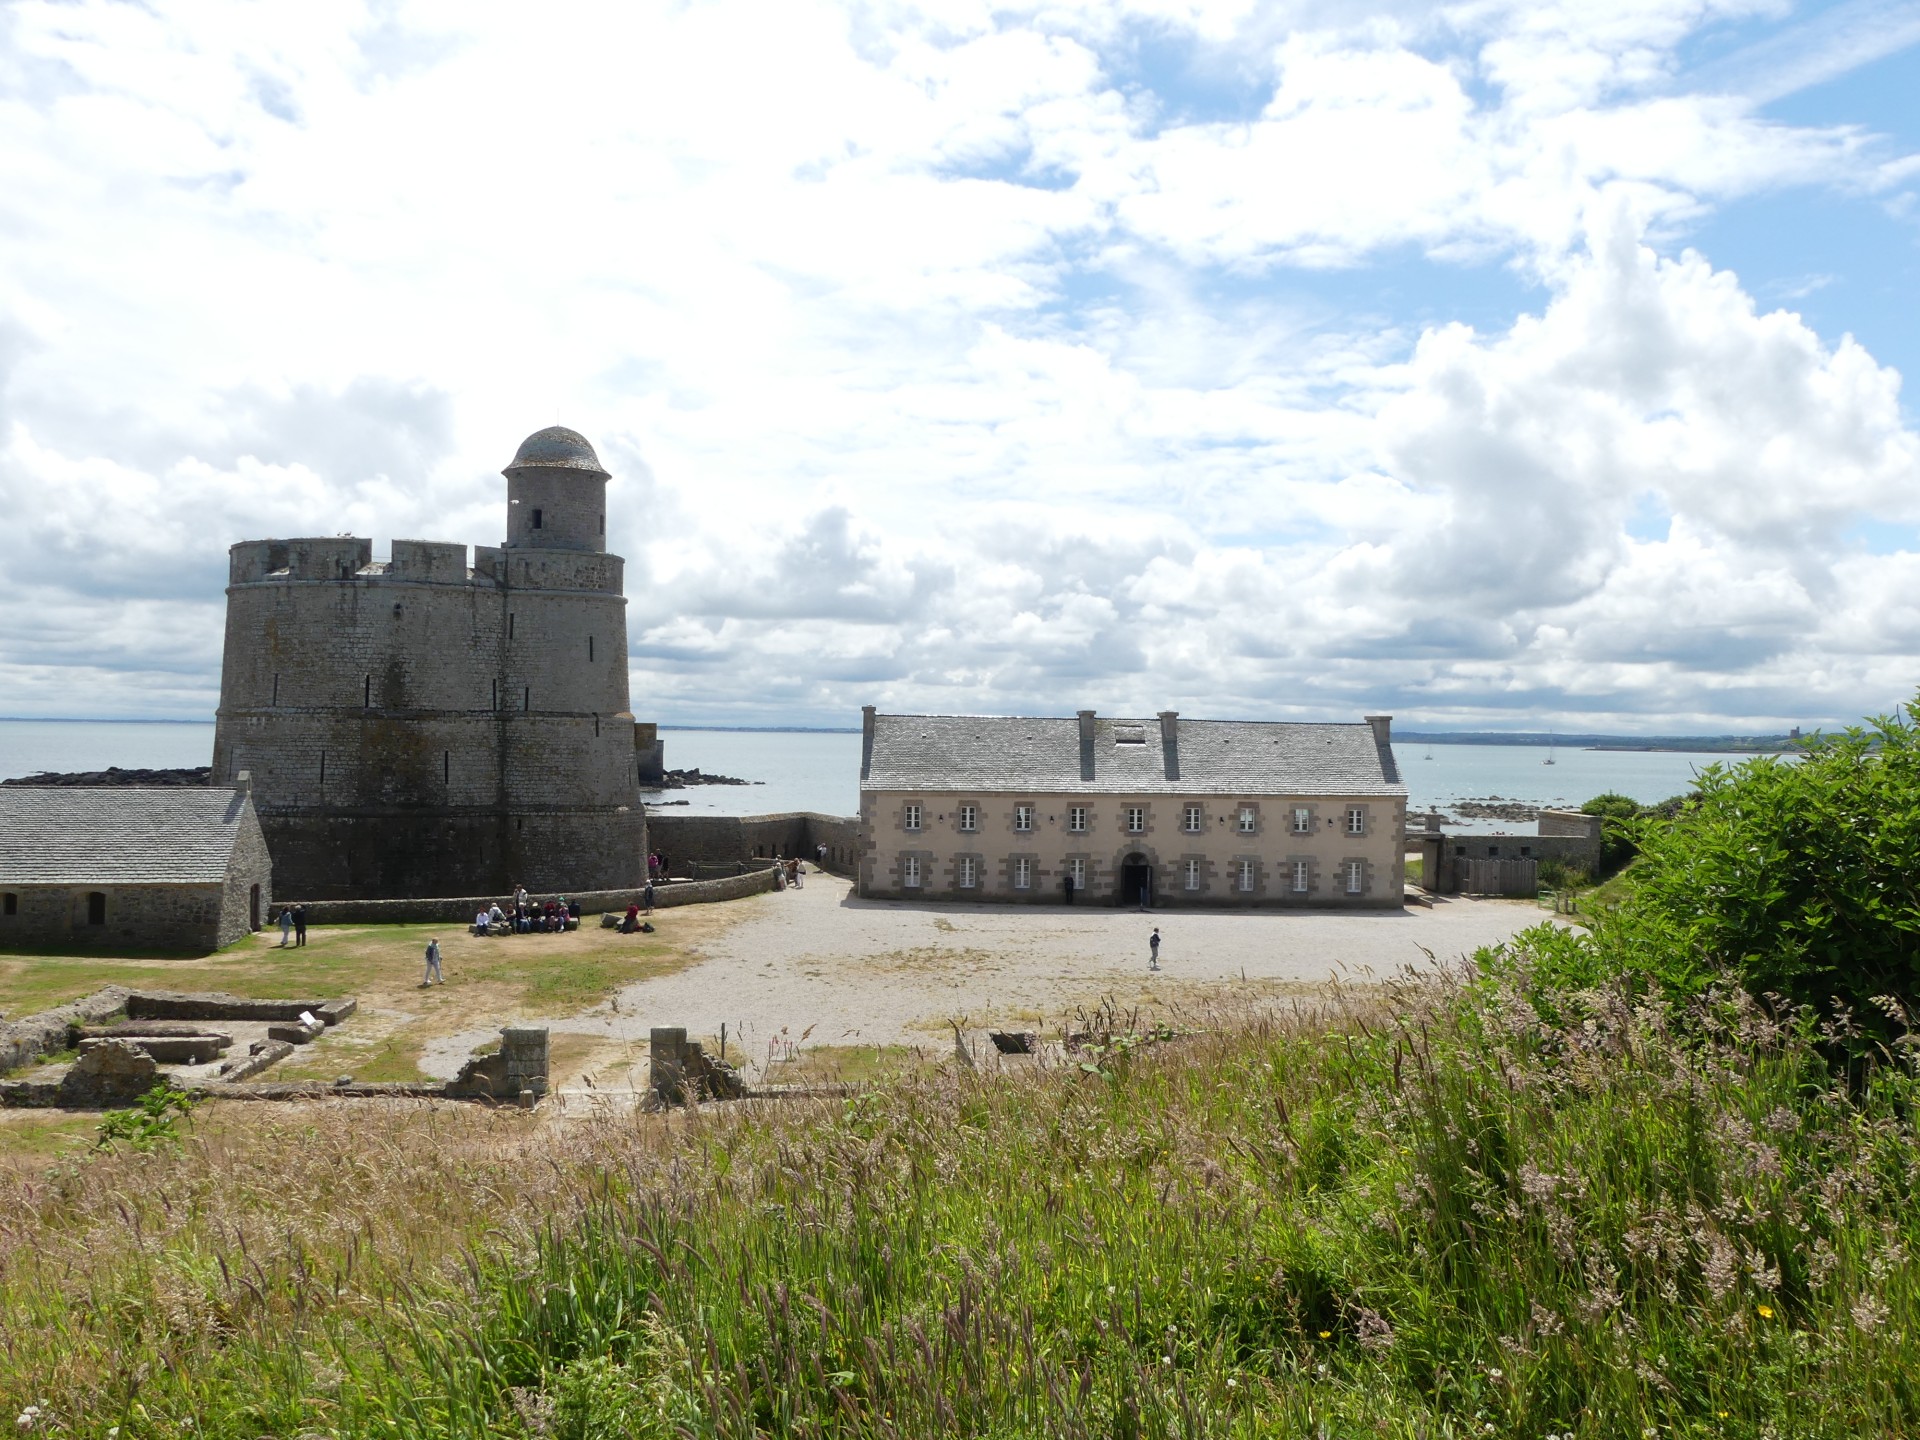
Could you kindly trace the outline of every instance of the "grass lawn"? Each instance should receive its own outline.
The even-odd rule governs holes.
[[[271,1079],[333,1078],[346,1073],[367,1081],[422,1079],[418,1061],[424,1044],[440,1035],[589,1010],[625,985],[676,971],[699,958],[698,943],[737,922],[757,902],[751,899],[723,905],[681,907],[655,915],[656,934],[625,935],[599,926],[596,916],[571,934],[478,938],[456,925],[351,925],[312,927],[307,947],[280,947],[277,930],[265,930],[215,954],[193,958],[146,955],[0,954],[0,1012],[16,1017],[74,1000],[107,984],[185,990],[219,990],[254,998],[359,998],[361,1010],[351,1020],[273,1070]],[[440,939],[446,985],[421,990],[422,954],[429,938]]]

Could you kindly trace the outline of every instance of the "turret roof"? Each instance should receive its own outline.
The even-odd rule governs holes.
[[[521,469],[568,469],[592,474],[605,480],[609,474],[601,465],[591,444],[578,432],[562,426],[552,426],[536,432],[523,440],[512,461],[501,473],[510,476]]]

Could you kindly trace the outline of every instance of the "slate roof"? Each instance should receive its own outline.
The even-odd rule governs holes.
[[[0,786],[0,884],[71,884],[78,885],[219,883],[225,878],[247,797],[231,789],[100,787],[96,788]]]
[[[1171,777],[1159,719],[1095,718],[1092,750],[1094,779],[1083,781],[1078,718],[875,715],[871,758],[861,784],[862,791],[1009,792],[1263,796],[1403,796],[1407,793],[1389,746],[1380,744],[1370,724],[1176,720],[1176,779]],[[1115,743],[1122,733],[1139,733],[1145,743]]]

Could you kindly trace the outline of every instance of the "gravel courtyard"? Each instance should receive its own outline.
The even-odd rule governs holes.
[[[738,902],[740,919],[697,945],[697,962],[673,974],[626,987],[612,1003],[581,1015],[540,1019],[560,1036],[604,1039],[597,1061],[612,1072],[641,1058],[649,1027],[674,1024],[704,1038],[728,1025],[730,1055],[762,1062],[781,1039],[816,1045],[952,1047],[948,1019],[959,1019],[975,1037],[989,1028],[1047,1028],[1108,996],[1124,1005],[1190,1004],[1242,980],[1268,993],[1317,990],[1337,978],[1358,984],[1468,953],[1548,917],[1533,903],[1457,898],[1426,908],[1360,914],[1160,911],[1148,915],[1112,908],[905,904],[858,900],[843,879],[815,873],[804,888]],[[428,1059],[431,1070],[455,1063],[474,1039],[463,1034]],[[1148,936],[1157,924],[1163,937],[1160,975],[1148,972]],[[671,926],[674,911],[655,917]]]

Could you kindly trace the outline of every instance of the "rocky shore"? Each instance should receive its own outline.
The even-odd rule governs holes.
[[[43,772],[28,776],[0,780],[0,785],[35,787],[204,787],[210,784],[211,767],[202,767],[171,769],[124,769],[113,767],[93,772]]]
[[[743,786],[764,784],[766,782],[719,775],[707,774],[697,767],[685,770],[671,769],[665,771],[657,789],[676,789],[707,785]]]

